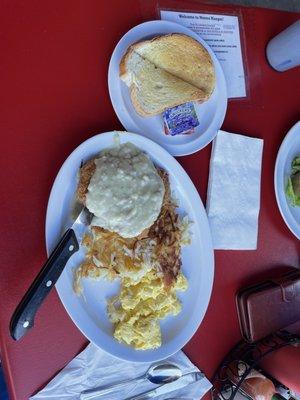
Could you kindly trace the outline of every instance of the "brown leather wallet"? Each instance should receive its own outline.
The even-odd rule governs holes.
[[[243,338],[249,342],[255,342],[270,334],[286,327],[300,320],[300,271],[296,270],[285,274],[280,278],[267,280],[254,285],[249,286],[241,290],[237,293],[236,300],[240,327]]]

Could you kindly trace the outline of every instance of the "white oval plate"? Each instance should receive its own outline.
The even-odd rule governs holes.
[[[214,260],[211,236],[206,213],[198,193],[189,177],[179,163],[162,148],[155,143],[141,136],[130,133],[120,133],[121,143],[131,142],[150,155],[155,164],[164,168],[169,173],[171,187],[175,197],[179,201],[180,211],[185,211],[193,223],[191,228],[192,234],[192,244],[184,248],[182,252],[183,271],[189,281],[189,289],[183,293],[178,293],[183,305],[182,311],[177,317],[169,317],[161,321],[162,335],[162,346],[157,350],[138,351],[128,346],[121,344],[113,338],[113,327],[108,319],[106,311],[106,299],[117,293],[119,288],[119,282],[110,283],[103,280],[84,279],[84,298],[73,293],[73,270],[83,258],[83,252],[75,253],[69,261],[56,285],[59,296],[67,311],[75,324],[88,339],[106,352],[122,359],[139,362],[150,362],[166,358],[181,349],[193,335],[199,326],[205,314],[209,301],[212,289],[214,270]],[[53,185],[48,204],[46,220],[46,242],[48,255],[59,239],[69,217],[77,184],[77,173],[82,160],[86,161],[98,154],[101,150],[114,144],[114,132],[108,132],[91,137],[74,150],[64,163],[59,172]]]
[[[285,190],[288,178],[291,173],[291,165],[292,161],[296,156],[300,156],[300,120],[289,131],[283,141],[278,152],[275,167],[274,181],[276,197],[279,209],[286,224],[293,234],[300,240],[300,207],[295,207],[290,204],[285,194]]]
[[[110,97],[115,111],[119,119],[127,131],[135,132],[157,142],[171,154],[175,156],[181,156],[191,154],[203,148],[213,140],[221,126],[224,119],[227,107],[227,95],[226,84],[223,72],[219,62],[210,47],[195,33],[189,29],[173,22],[156,20],[143,23],[133,28],[123,36],[115,48],[110,61],[108,76],[108,82]],[[210,99],[202,104],[194,103],[197,115],[199,120],[199,124],[194,133],[187,135],[168,136],[164,132],[162,115],[153,116],[145,118],[138,115],[133,106],[130,97],[129,90],[125,83],[119,78],[119,64],[123,55],[131,44],[160,35],[168,34],[171,33],[182,33],[190,36],[195,39],[205,47],[211,56],[215,68],[216,80],[216,87]]]

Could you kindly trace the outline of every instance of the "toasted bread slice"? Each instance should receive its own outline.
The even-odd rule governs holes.
[[[215,86],[215,75],[213,63],[208,51],[196,40],[186,35],[177,33],[157,37],[151,40],[147,40],[134,45],[134,51],[144,58],[151,62],[156,66],[202,90],[205,94],[207,100],[211,94]]]
[[[121,60],[120,67],[120,78],[129,86],[131,99],[134,107],[140,116],[148,116],[160,114],[165,110],[174,106],[185,103],[189,101],[200,101],[205,98],[205,93],[200,89],[160,68],[137,53],[134,46],[131,46]]]

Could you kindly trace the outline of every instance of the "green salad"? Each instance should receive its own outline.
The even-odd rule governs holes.
[[[300,156],[298,156],[293,159],[291,166],[292,169],[291,174],[288,180],[286,188],[286,195],[290,201],[293,206],[300,206]]]

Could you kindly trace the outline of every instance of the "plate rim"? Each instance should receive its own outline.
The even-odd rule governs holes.
[[[152,362],[160,360],[170,356],[182,348],[192,337],[200,326],[207,311],[212,293],[214,278],[214,254],[211,235],[208,221],[204,206],[197,190],[187,173],[174,157],[173,157],[163,148],[158,144],[138,134],[125,132],[128,140],[133,136],[140,142],[149,142],[160,152],[162,152],[170,159],[171,167],[169,163],[166,169],[169,170],[175,166],[185,178],[193,190],[193,197],[196,196],[200,201],[197,205],[197,215],[200,216],[199,211],[205,216],[204,221],[206,225],[204,229],[208,234],[204,239],[204,246],[208,251],[206,258],[209,260],[205,275],[205,282],[207,289],[202,315],[192,324],[192,328],[185,335],[184,339],[179,342],[172,351],[167,353],[163,352],[161,356],[159,355],[163,345],[159,348],[153,351],[152,356],[141,359],[136,359],[109,352],[104,348],[95,343],[91,337],[78,325],[74,314],[65,303],[63,289],[63,280],[60,278],[55,286],[61,302],[73,322],[86,338],[102,349],[115,357],[129,361],[140,362]],[[72,151],[63,163],[56,176],[50,193],[47,208],[45,230],[47,254],[51,251],[55,243],[50,243],[49,231],[51,224],[50,218],[51,208],[54,204],[53,199],[56,193],[58,184],[66,165],[72,156],[83,148],[91,141],[106,135],[114,135],[116,131],[101,133],[93,136],[83,142]],[[143,148],[142,150],[149,153],[151,158],[151,152]],[[177,176],[177,172],[173,175]],[[99,150],[101,152],[101,145]],[[201,215],[201,222],[203,220]],[[141,354],[144,352],[137,352]]]
[[[279,192],[279,180],[281,179],[281,175],[284,175],[284,171],[281,170],[279,164],[281,160],[284,160],[283,155],[284,155],[284,151],[289,149],[289,143],[297,133],[299,129],[300,133],[300,120],[291,127],[285,136],[279,148],[276,158],[274,173],[274,185],[277,204],[281,215],[286,225],[296,238],[300,239],[300,226],[290,211],[287,198],[284,192],[284,198],[285,200],[283,204],[282,196]],[[299,225],[299,232],[297,231],[296,226]]]
[[[114,79],[115,79],[112,71],[114,59],[118,48],[127,36],[131,34],[135,31],[147,26],[153,25],[158,27],[162,26],[162,30],[165,26],[174,27],[174,31],[177,29],[190,36],[204,46],[209,53],[213,61],[214,66],[218,71],[218,76],[221,83],[220,86],[220,92],[222,93],[220,109],[214,116],[219,115],[216,127],[211,127],[214,124],[212,123],[205,132],[209,129],[216,130],[210,139],[206,144],[202,145],[197,144],[201,138],[201,136],[190,142],[182,144],[166,144],[159,142],[157,142],[160,146],[167,150],[172,156],[184,156],[196,153],[211,143],[217,134],[218,130],[222,127],[227,110],[228,99],[226,82],[224,73],[220,63],[210,46],[198,35],[190,29],[173,21],[159,20],[150,20],[137,25],[128,30],[120,39],[114,48],[109,62],[108,75],[108,86],[111,103],[118,118],[126,130],[132,131],[143,136],[139,127],[132,118],[131,114],[127,112],[125,117],[120,111],[117,105],[118,101],[114,101],[113,86]],[[136,40],[143,40],[141,38]]]

